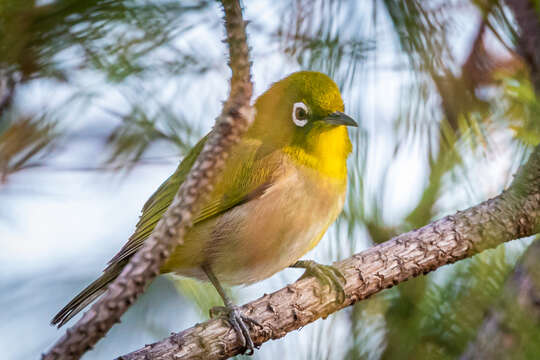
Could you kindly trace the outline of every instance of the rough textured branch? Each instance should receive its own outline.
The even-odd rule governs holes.
[[[336,294],[330,293],[313,278],[302,279],[282,289],[243,306],[240,310],[263,326],[250,329],[255,344],[259,345],[271,339],[281,338],[290,332],[377,293],[421,274],[425,274],[442,266],[473,255],[507,241],[531,235],[540,231],[540,147],[539,145],[517,175],[511,187],[495,198],[463,211],[436,221],[422,228],[398,236],[387,242],[374,247],[335,264],[346,276],[346,301],[342,304],[336,304]],[[225,320],[215,319],[198,325],[119,358],[123,360],[148,359],[223,359],[240,353],[243,349],[235,333]]]
[[[225,103],[221,114],[208,141],[171,205],[143,247],[132,257],[119,276],[109,287],[104,296],[95,303],[73,327],[68,329],[66,333],[42,359],[76,359],[89,349],[118,321],[120,317],[158,274],[160,268],[177,244],[181,242],[186,231],[191,224],[192,217],[196,212],[201,198],[210,192],[213,182],[223,165],[229,150],[247,129],[254,117],[254,111],[250,105],[252,90],[249,55],[246,41],[245,24],[238,1],[224,1],[223,3],[230,56],[230,65],[233,73],[229,98]]]

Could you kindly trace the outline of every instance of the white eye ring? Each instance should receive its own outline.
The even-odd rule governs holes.
[[[302,102],[296,102],[298,103],[294,103],[292,113],[292,119],[295,125],[302,127],[306,125],[308,121],[307,116],[308,112],[309,114],[308,107]],[[305,116],[304,118],[298,116],[304,112]]]

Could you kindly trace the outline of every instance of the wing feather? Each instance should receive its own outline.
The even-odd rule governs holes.
[[[260,142],[252,140],[243,140],[231,155],[232,161],[228,162],[227,168],[222,175],[209,199],[194,219],[194,225],[223,213],[233,207],[244,203],[263,194],[266,189],[271,185],[271,171],[257,162],[257,152]],[[106,270],[115,264],[133,255],[150,235],[157,224],[171,203],[178,190],[202,149],[208,137],[208,134],[196,145],[181,163],[173,175],[168,178],[148,200],[143,207],[142,213],[135,231],[120,251],[109,262]]]

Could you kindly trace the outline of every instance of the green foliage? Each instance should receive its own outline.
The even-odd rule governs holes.
[[[488,251],[456,265],[453,273],[447,283],[442,286],[433,283],[429,288],[424,300],[419,306],[419,312],[424,315],[420,321],[420,343],[429,342],[442,349],[444,353],[452,357],[458,357],[464,350],[469,341],[474,340],[476,331],[481,324],[484,316],[499,294],[509,273],[513,269],[514,262],[508,262],[504,245],[494,250]]]
[[[9,175],[21,170],[41,165],[45,158],[50,154],[59,135],[55,122],[52,122],[43,117],[20,116],[15,119],[11,119],[12,116],[7,115],[0,118],[0,183],[6,182]]]
[[[89,1],[59,0],[43,3],[32,0],[7,0],[0,3],[0,80],[9,79],[19,88],[46,78],[57,80],[50,86],[70,86],[71,100],[84,100],[86,108],[95,106],[100,97],[109,95],[116,90],[128,100],[128,110],[110,110],[106,113],[119,124],[103,136],[109,154],[103,161],[108,169],[129,170],[143,161],[142,157],[156,142],[168,142],[181,153],[186,153],[200,135],[200,131],[169,106],[135,84],[133,78],[138,78],[138,82],[181,75],[203,74],[213,67],[195,47],[186,46],[179,40],[182,36],[196,28],[211,3],[206,1],[123,1],[95,0]],[[48,129],[54,125],[45,124],[50,116],[46,112],[58,114],[60,122],[69,122],[72,115],[68,110],[74,108],[73,103],[61,102],[59,107],[37,113],[35,123],[44,123],[43,129],[34,132],[43,136],[40,146],[36,144],[29,152],[35,157],[44,152],[46,143],[50,143]],[[16,94],[10,93],[6,102],[0,88],[0,115],[8,110],[9,104],[17,100]],[[85,76],[101,79],[110,88],[91,88]],[[12,171],[3,170],[4,177]],[[21,167],[16,164],[7,167]],[[21,143],[19,147],[29,146]]]
[[[156,114],[150,118],[148,112],[134,103],[131,109],[131,113],[124,115],[114,113],[112,114],[120,118],[121,123],[112,130],[107,138],[107,144],[111,151],[106,163],[114,168],[116,167],[128,170],[132,169],[140,160],[149,147],[159,141],[164,141],[175,146],[182,154],[187,154],[193,145],[193,139],[200,137],[200,133],[188,122],[184,119],[177,116],[168,109],[164,107],[159,108]]]
[[[295,59],[302,68],[319,70],[329,75],[341,85],[351,86],[358,77],[360,68],[367,58],[367,54],[375,50],[375,43],[363,32],[351,31],[352,24],[347,24],[343,20],[340,27],[336,26],[337,21],[345,18],[349,12],[354,11],[359,5],[354,2],[338,2],[320,0],[318,1],[300,1],[295,3],[293,7],[287,6],[276,33],[284,53]]]
[[[509,128],[513,130],[517,139],[531,146],[534,146],[540,143],[540,107],[540,102],[537,98],[530,82],[527,78],[503,78],[503,89],[507,106],[503,116],[507,119]]]
[[[203,10],[209,3],[203,1],[186,4],[176,1],[133,1],[93,0],[89,1],[59,0],[41,4],[34,0],[6,0],[0,6],[0,64],[19,72],[24,79],[35,77],[49,76],[64,79],[69,68],[78,70],[88,67],[103,71],[109,81],[118,82],[132,75],[139,75],[156,67],[180,71],[188,66],[200,66],[194,62],[193,57],[188,55],[183,56],[171,43],[173,39],[192,25],[183,18],[186,14]],[[162,63],[148,62],[148,55],[164,51],[168,48],[175,51],[175,57]],[[76,51],[78,63],[65,63],[60,55],[68,56],[65,50]]]

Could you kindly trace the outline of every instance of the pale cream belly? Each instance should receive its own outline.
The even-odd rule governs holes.
[[[264,279],[292,264],[315,246],[329,226],[333,223],[341,211],[344,201],[345,183],[329,181],[315,183],[312,176],[292,171],[275,183],[260,197],[230,210],[218,218],[193,229],[199,239],[200,253],[204,254],[204,262],[209,264],[220,281],[230,285],[247,284]],[[198,266],[188,268],[174,269],[178,274],[205,279],[204,275]],[[202,258],[193,264],[203,262]],[[205,237],[208,241],[200,241]]]

